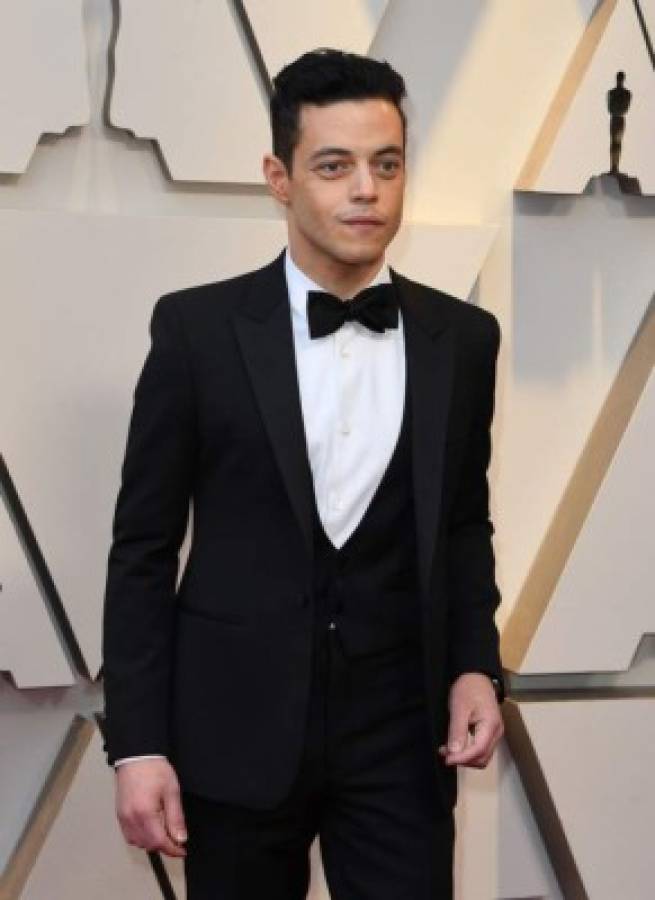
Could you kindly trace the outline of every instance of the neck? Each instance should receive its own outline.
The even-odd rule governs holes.
[[[290,240],[288,250],[294,263],[301,271],[325,290],[344,300],[351,298],[359,291],[368,286],[381,267],[384,261],[384,255],[366,263],[345,263],[326,256],[303,252],[301,248]]]

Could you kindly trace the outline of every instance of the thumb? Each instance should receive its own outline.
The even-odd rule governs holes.
[[[465,749],[468,739],[469,713],[467,709],[462,706],[458,706],[452,711],[449,726],[447,744],[447,748],[450,753],[455,753]]]
[[[167,789],[164,793],[163,799],[165,827],[170,837],[177,843],[182,843],[186,841],[188,836],[186,826],[179,790],[175,787]]]

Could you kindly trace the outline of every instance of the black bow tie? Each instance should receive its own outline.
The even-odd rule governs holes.
[[[342,300],[332,294],[321,291],[307,291],[307,313],[310,336],[315,339],[333,333],[346,321],[358,321],[373,331],[382,332],[387,328],[395,328],[398,324],[398,301],[395,289],[392,283],[382,283],[364,289],[350,300]]]

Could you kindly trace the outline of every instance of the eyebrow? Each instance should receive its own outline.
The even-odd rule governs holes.
[[[352,151],[338,147],[325,147],[316,151],[309,157],[309,161],[312,162],[327,156],[334,156],[347,157],[352,156]],[[375,151],[373,155],[378,156],[392,154],[402,157],[402,148],[394,143],[383,147]]]

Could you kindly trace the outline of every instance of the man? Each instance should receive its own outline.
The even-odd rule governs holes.
[[[152,344],[136,389],[109,561],[104,623],[104,662],[108,761],[117,766],[117,812],[128,843],[185,858],[188,898],[302,900],[309,882],[308,848],[317,833],[332,900],[422,900],[451,897],[456,765],[485,767],[501,734],[502,677],[493,615],[497,605],[487,479],[499,328],[494,315],[397,274],[384,263],[385,249],[401,224],[406,137],[403,79],[386,63],[326,49],[304,55],[278,73],[271,103],[273,153],[264,155],[264,174],[288,221],[288,247],[273,262],[250,274],[165,295],[155,305],[151,326]],[[176,592],[177,555],[193,500],[193,535],[189,560]]]

